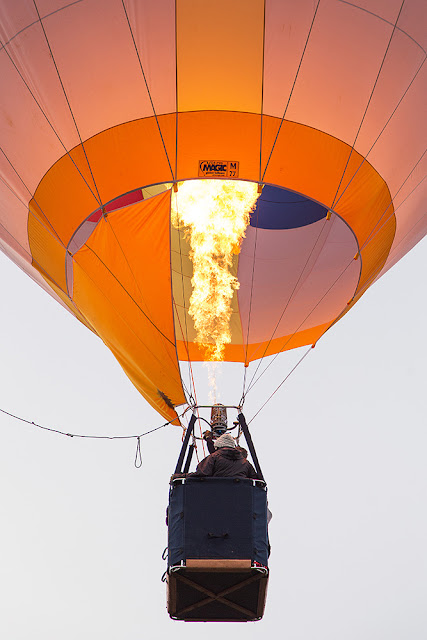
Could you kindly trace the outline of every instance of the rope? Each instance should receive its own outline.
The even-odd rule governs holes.
[[[195,404],[195,400],[192,393],[191,389],[192,381],[190,375],[190,371],[191,367],[189,365],[189,379],[190,391],[187,387],[181,375],[181,382],[187,397],[187,403],[190,405]],[[177,319],[181,331],[181,335],[184,337],[184,335],[178,311],[176,302],[174,297],[172,294],[172,300],[175,311],[175,315]],[[184,338],[184,344],[187,352],[187,357],[188,361],[190,361],[188,345]],[[178,360],[178,354],[177,358]]]
[[[302,53],[299,62],[291,90],[284,110],[282,118],[267,160],[264,170],[261,176],[261,156],[260,159],[260,172],[261,182],[264,178],[266,173],[287,112],[295,87],[306,51],[310,38],[320,3],[320,0],[318,0],[315,9],[310,27]],[[247,371],[246,369],[249,339],[249,333],[252,297],[252,292],[254,273],[255,263],[253,267],[250,305],[248,321],[248,329],[247,342],[245,356],[245,366],[243,378],[242,393],[240,404],[243,406],[247,392],[246,387]],[[249,387],[252,382],[268,348],[268,345],[265,351],[250,382]],[[257,235],[256,233],[255,239],[254,260],[255,256]],[[262,114],[261,116],[261,141],[262,139]],[[290,301],[290,298],[289,300],[281,317],[282,317]],[[275,329],[271,338],[269,344],[273,338],[276,329]],[[264,14],[264,22],[265,20],[265,12]]]
[[[292,339],[310,316],[329,293],[331,290],[345,273],[350,266],[353,262],[353,258],[338,276],[332,284],[310,311],[290,337],[286,340],[281,349],[277,352],[269,363],[256,379],[250,383],[246,395],[255,385],[266,372],[276,359],[285,349],[287,345]]]
[[[110,220],[109,216],[104,213],[104,218],[116,241],[130,272],[140,296],[142,305],[144,305],[149,312],[149,306],[145,300],[138,282],[127,256]],[[174,346],[175,345],[159,328],[153,321],[148,314],[143,311],[142,306],[139,306],[127,288],[122,285],[118,278],[114,275],[105,262],[102,261],[103,265],[122,287],[138,308],[162,336],[167,341]],[[177,370],[177,365],[162,339],[161,344],[166,356],[170,361],[173,367]],[[100,261],[101,259],[89,245],[89,241],[87,241],[86,245],[96,256]]]
[[[394,24],[393,25],[393,29],[390,37],[382,60],[369,98],[351,149],[334,198],[334,203],[335,203],[346,171],[356,142],[364,121],[376,87],[395,32],[396,30],[398,21],[404,5],[405,0],[403,0],[398,14]],[[266,165],[263,176],[264,177],[269,163],[283,122],[288,108],[301,66],[311,33],[320,2],[318,2],[314,13],[313,18],[299,65],[283,116]],[[258,364],[246,391],[246,369],[244,374],[243,389],[241,403],[243,403],[248,392],[252,388],[255,378],[266,352],[265,351]],[[423,62],[415,74],[401,99],[394,110],[380,134],[377,138],[369,151],[371,151],[374,145],[375,145],[400,103],[406,93],[420,70],[424,61]],[[372,238],[373,230],[370,237],[365,242],[364,247]],[[268,344],[269,345],[277,329],[277,325]],[[289,300],[283,312],[281,317],[283,316],[290,301]],[[342,198],[343,192],[337,202]],[[344,192],[347,189],[348,185],[344,188]],[[362,164],[366,161],[366,157],[362,162]],[[361,165],[360,165],[356,171],[357,173]],[[363,247],[358,250],[360,252]],[[292,299],[293,292],[292,291],[291,297]],[[255,382],[256,383],[258,381],[259,377]],[[351,182],[353,178],[349,181]],[[384,212],[383,217],[386,212]]]
[[[115,308],[110,299],[89,274],[81,265],[78,260],[74,257],[74,261],[92,283],[98,290],[103,297],[114,307],[117,314],[128,329],[133,333],[136,338],[150,354],[159,364],[162,364],[160,360],[140,337],[121,314],[116,306]],[[161,331],[144,312],[129,292],[121,283],[114,274],[110,271],[108,267],[97,254],[93,251],[89,245],[86,247],[97,257],[100,262],[122,288],[143,315],[164,338],[174,347],[174,343],[166,336]],[[174,363],[174,367],[178,374],[180,373],[179,366]]]
[[[30,200],[33,200],[37,206],[47,222],[48,227],[40,217],[35,215],[27,203],[25,206],[28,211],[28,216],[32,215],[37,222],[50,234],[55,241],[62,245],[62,246],[66,251],[66,247],[46,214],[33,195],[30,189],[25,182],[22,177],[9,158],[1,146],[0,150],[6,160],[30,196]],[[22,203],[22,201],[17,192],[8,185],[6,185],[16,198]],[[3,179],[2,178],[2,183],[6,184]]]
[[[251,419],[248,424],[249,425],[261,411],[268,403],[279,389],[289,378],[314,347],[316,345],[311,345],[296,364],[286,376],[273,392]]]
[[[177,221],[178,225],[176,228],[178,235],[179,257],[180,255],[181,281],[184,315],[185,335],[184,334],[179,316],[179,314],[175,300],[174,301],[176,309],[176,313],[179,323],[183,340],[187,354],[188,364],[188,370],[190,389],[192,388],[191,395],[195,394],[195,388],[193,382],[192,365],[190,357],[188,343],[189,343],[188,336],[188,331],[187,314],[185,298],[184,274],[183,267],[183,256],[181,242],[181,223],[179,211],[177,194],[172,189],[171,194],[171,207],[172,205],[172,199],[175,193],[175,205],[177,213]]]
[[[279,326],[296,291],[309,263],[321,237],[327,223],[326,219],[321,227],[318,235],[308,257],[294,286],[292,291],[274,328],[270,338],[267,344],[248,385],[247,390],[243,389],[242,397],[240,402],[242,406],[244,402],[246,395],[252,387],[257,373],[260,367]],[[289,341],[293,337],[300,327],[296,330],[285,344],[286,345]],[[246,374],[245,378],[244,382],[246,382]],[[256,351],[251,355],[253,356]],[[261,377],[262,373],[258,376]],[[283,351],[282,347],[281,351]]]
[[[381,222],[384,217],[389,209],[393,206],[393,202],[398,194],[409,179],[414,171],[425,155],[427,151],[424,151],[420,158],[415,164],[399,188],[394,195],[393,199],[390,203],[386,208],[371,231],[369,235],[361,247],[360,248],[361,252],[372,240],[385,225],[395,214],[396,212],[403,204],[418,186],[422,183],[426,176],[416,185],[406,197],[399,205],[398,207],[391,211],[391,212],[381,224]]]
[[[137,439],[137,444],[135,458],[134,464],[135,468],[141,468],[142,466],[142,459],[140,443],[140,436],[138,436]]]
[[[44,37],[56,72],[72,119],[81,145],[92,180],[96,193],[95,197],[102,208],[102,201],[95,178],[86,150],[72,107],[67,93],[52,49],[41,17],[35,0],[33,2]]]
[[[246,339],[245,353],[244,372],[243,381],[242,396],[241,400],[239,404],[243,405],[245,396],[246,382],[247,373],[249,341],[252,306],[253,295],[254,285],[254,280],[256,260],[256,254],[258,234],[259,216],[259,208],[257,205],[257,214],[255,235],[254,242],[254,246],[252,262],[252,266],[251,285],[249,305],[248,318],[248,323]]]
[[[37,106],[63,148],[66,155],[67,155],[96,201],[98,202],[97,196],[95,194],[79,168],[70,152],[64,143],[37,99],[27,82],[23,76],[9,52],[7,46],[11,40],[3,44],[0,42],[0,50],[4,50],[10,61],[26,87]],[[44,18],[49,17],[50,14]]]
[[[164,334],[161,330],[145,312],[128,290],[111,270],[108,266],[97,253],[89,244],[85,244],[86,247],[102,265],[113,279],[114,279],[124,292],[135,305],[145,318],[171,346],[175,346],[174,342]],[[82,268],[76,253],[73,257],[74,262],[81,268],[92,281],[99,290],[103,293],[98,285],[97,285],[88,273]]]
[[[163,147],[169,167],[173,181],[175,178],[174,174],[161,129],[157,113],[156,112],[151,94],[146,77],[137,45],[131,24],[126,8],[124,0],[122,0],[122,5],[125,15],[128,26],[135,51],[143,78],[147,92],[151,105]]]
[[[263,40],[262,45],[262,76],[261,89],[260,112],[260,143],[259,166],[259,183],[261,183],[262,177],[262,159],[263,137],[263,119],[264,97],[265,66],[265,53],[266,13],[266,0],[264,0],[263,13],[263,19],[262,36]]]
[[[268,398],[260,408],[254,415],[248,424],[250,424],[268,403],[276,393],[288,379],[315,346],[315,344],[310,346],[300,359],[287,375]],[[361,250],[367,246],[382,227],[395,212],[397,209],[382,223],[382,225],[375,232],[371,234],[360,249]],[[253,383],[254,375],[246,393],[247,394],[278,356],[280,352],[278,352],[266,368]],[[326,293],[327,294],[340,278],[347,269],[349,265],[347,266]],[[403,203],[421,183],[425,178],[416,186],[399,206],[400,207]],[[409,177],[412,173],[414,169],[413,168],[403,183],[398,191],[403,187]],[[369,287],[370,282],[376,278],[378,274],[375,274],[374,278],[367,283]],[[387,207],[380,219],[384,216],[389,207]],[[313,312],[313,308],[309,315]],[[420,159],[415,166],[419,163]],[[319,301],[316,306],[321,302]]]
[[[184,316],[185,336],[184,334],[179,315],[178,307],[174,297],[173,301],[181,332],[184,344],[187,354],[189,383],[190,387],[190,392],[188,400],[189,406],[193,403],[198,404],[192,364],[189,349],[188,327],[187,316],[187,311],[185,297],[184,272],[183,265],[183,256],[181,238],[181,220],[179,210],[177,192],[171,190],[171,201],[175,196],[175,204],[177,215],[177,229],[181,272],[181,281]],[[205,446],[202,438],[202,443],[203,455],[206,455]],[[197,443],[195,447],[196,459],[198,460],[198,454]],[[201,426],[199,421],[200,436],[202,436]],[[197,413],[199,416],[199,412],[197,408]]]
[[[268,167],[270,161],[284,121],[295,87],[301,67],[306,51],[313,28],[317,13],[320,4],[320,0],[318,0],[314,13],[310,27],[299,63],[298,67],[291,90],[285,108],[276,136],[274,141],[265,167],[262,176],[263,181],[267,171]]]
[[[289,342],[298,331],[299,329],[309,317],[344,274],[353,262],[352,259],[321,298],[312,309],[303,321],[288,339],[259,376],[254,380],[255,376],[264,357],[265,351],[253,375],[246,391],[242,399],[243,402],[247,394],[253,387],[272,364],[278,356],[285,348]],[[391,203],[387,206],[374,227],[365,241],[359,248],[359,256],[364,248],[371,243],[373,239],[384,226],[415,190],[422,183],[425,178],[423,178],[397,207],[383,220],[384,217],[391,206]],[[398,194],[423,158],[426,152],[424,151],[396,192],[394,198]],[[376,272],[365,285],[364,290],[379,276]],[[331,326],[340,318],[341,314],[339,314]],[[378,137],[376,141],[380,138]],[[284,312],[286,311],[286,306]]]
[[[403,0],[398,14],[384,54],[369,98],[352,145],[339,183],[331,206],[332,210],[336,205],[336,200],[343,180],[357,141],[374,94],[382,70],[393,38],[400,15],[402,11],[405,0]]]
[[[0,408],[0,412],[6,415],[24,423],[29,424],[37,428],[71,438],[79,438],[103,440],[114,440],[137,439],[134,467],[141,468],[142,464],[142,460],[140,439],[169,425],[177,419],[175,418],[161,425],[140,434],[126,435],[115,435],[111,436],[105,435],[81,434],[67,432],[41,425],[37,423],[18,416]],[[178,416],[178,419],[182,418],[188,409]]]
[[[284,350],[286,346],[299,329],[313,312],[331,290],[344,274],[349,267],[353,261],[350,261],[348,264],[322,297],[316,304],[309,313],[296,330],[286,341],[280,350],[275,355],[266,367],[258,377],[254,381],[255,374],[253,375],[250,383],[246,391],[246,395],[266,372],[267,370],[273,363],[279,355]],[[403,204],[404,200],[394,211],[383,223],[380,228],[376,230],[375,234],[370,237],[364,244],[360,249],[361,250],[367,246],[373,239],[376,234],[388,220],[397,210],[402,204]],[[365,290],[377,277],[379,273],[375,273],[373,277],[365,284]],[[341,315],[339,314],[333,324],[334,324]],[[317,341],[318,342],[322,336],[323,337],[324,333]],[[418,187],[420,183],[414,189],[413,191]],[[282,382],[279,387],[284,383]],[[406,182],[407,178],[406,179],[403,184]],[[387,211],[389,207],[385,210]],[[412,173],[412,169],[410,173]],[[305,353],[304,358],[306,354]]]

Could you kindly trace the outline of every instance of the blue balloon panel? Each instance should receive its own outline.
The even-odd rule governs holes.
[[[250,226],[266,229],[293,229],[311,224],[326,217],[328,209],[321,205],[305,197],[281,188],[265,185],[261,194],[258,200],[256,208],[251,215]]]

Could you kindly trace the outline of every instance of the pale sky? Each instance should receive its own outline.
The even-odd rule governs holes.
[[[272,546],[270,583],[265,616],[261,622],[241,624],[171,622],[166,611],[165,585],[159,580],[166,566],[160,557],[168,539],[164,521],[169,476],[173,472],[181,441],[181,429],[169,426],[142,439],[143,468],[134,469],[135,442],[73,439],[42,431],[0,414],[1,569],[0,574],[0,636],[8,640],[119,640],[205,638],[282,638],[289,640],[424,640],[427,636],[427,525],[426,316],[426,240],[372,287],[350,313],[325,336],[250,426],[269,490],[269,503],[274,516],[269,529]],[[138,434],[164,422],[137,393],[103,344],[1,254],[0,259],[1,317],[0,408],[46,426],[73,433],[112,435]],[[304,351],[281,355],[248,396],[243,410],[248,422]],[[218,382],[220,402],[236,404],[240,397],[243,366],[226,364]],[[208,402],[205,368],[197,366],[196,385],[200,404]]]

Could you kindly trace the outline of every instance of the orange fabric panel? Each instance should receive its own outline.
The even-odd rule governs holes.
[[[297,332],[293,335],[274,338],[271,342],[253,343],[248,346],[246,363],[284,351],[315,343],[328,328],[333,323],[326,323],[307,330]],[[225,346],[225,360],[232,362],[245,362],[246,346],[230,344]],[[192,361],[201,361],[205,359],[201,348],[195,343],[188,344],[188,352]],[[177,347],[179,360],[188,360],[186,345],[181,341],[177,341]]]
[[[41,217],[50,221],[66,245],[77,227],[88,215],[99,207],[98,192],[103,204],[121,195],[139,187],[160,182],[170,181],[172,176],[155,117],[150,117],[117,126],[101,133],[84,143],[84,149],[79,145],[70,152],[71,159],[67,154],[56,162],[43,178],[35,191],[34,200],[38,205],[38,212]],[[176,115],[172,114],[158,118],[162,134],[173,171],[175,164],[175,145]],[[84,151],[89,161],[88,165]]]
[[[42,220],[30,210],[28,218],[28,235],[31,254],[33,258],[33,265],[45,278],[50,285],[52,280],[60,290],[66,294],[65,260],[66,250],[64,246],[57,237],[47,222]]]
[[[176,413],[159,394],[158,390],[157,381],[153,382],[145,373],[147,369],[151,372],[161,369],[161,364],[153,355],[150,349],[144,344],[140,340],[126,318],[128,311],[116,291],[107,298],[100,288],[102,283],[92,279],[85,270],[96,270],[99,263],[93,255],[88,254],[83,257],[79,255],[74,267],[74,276],[76,297],[79,307],[96,327],[97,332],[118,361],[126,374],[137,389],[152,407],[168,420],[176,419]],[[178,398],[172,398],[170,389],[168,397],[172,403]],[[180,384],[175,384],[177,391]],[[181,397],[178,402],[185,402]],[[145,366],[142,370],[141,361]],[[83,263],[84,269],[80,268]]]
[[[176,113],[157,117],[159,128],[154,117],[147,118],[123,124],[108,130],[90,139],[85,146],[103,203],[107,202],[121,194],[126,193],[136,188],[158,183],[168,182],[172,180],[175,167]],[[168,156],[171,167],[168,162]]]
[[[273,184],[296,191],[305,195],[328,207],[332,205],[338,186],[350,149],[346,144],[322,132],[303,125],[284,120],[270,157],[270,153],[277,135],[279,119],[263,116],[263,138],[262,161],[264,181]]]
[[[363,161],[363,157],[353,150],[346,170],[333,206],[334,211],[345,219],[356,235],[360,246],[363,246],[382,215],[387,209],[387,217],[393,217],[393,211],[390,194],[386,184],[381,177],[367,161]],[[350,150],[347,146],[347,158]]]
[[[177,94],[179,111],[212,110],[222,110],[260,113],[262,96],[264,10],[264,0],[217,0],[213,2],[200,2],[200,0],[178,0],[176,4],[177,38]]]
[[[357,238],[362,258],[362,268],[359,284],[355,294],[362,290],[366,282],[372,282],[374,278],[382,268],[388,256],[394,238],[396,227],[396,221],[393,207],[388,187],[379,175],[368,162],[364,162],[357,152],[353,151],[337,197],[334,211],[346,221],[354,232]]]
[[[362,271],[358,287],[356,291],[355,296],[359,298],[359,292],[363,292],[372,284],[384,265],[389,255],[389,248],[393,242],[396,230],[396,221],[393,215],[389,220],[379,222],[377,229],[373,232],[372,237],[361,251],[362,259]]]
[[[201,112],[181,113],[178,117],[178,180],[198,178],[199,161],[204,160],[223,160],[239,162],[239,179],[259,181],[261,123],[261,117],[253,114],[215,111]]]
[[[362,271],[358,290],[381,269],[388,255],[394,236],[395,220],[389,191],[383,179],[367,161],[354,150],[350,155],[351,147],[341,141],[315,129],[284,121],[280,129],[274,149],[267,165],[271,144],[278,132],[277,118],[264,118],[263,133],[263,166],[266,166],[264,180],[301,193],[333,209],[341,217],[347,222],[355,234],[360,248],[362,247],[372,230],[387,208],[390,219],[385,228],[379,233],[372,235],[368,245],[362,251]],[[345,173],[337,196],[338,187],[344,170]]]
[[[170,260],[169,217],[170,191],[166,191],[160,195],[110,213],[105,219],[101,219],[99,225],[85,244],[102,259],[108,268],[126,289],[146,316],[152,321],[169,342],[174,342],[174,336],[170,284]]]
[[[284,121],[280,128],[280,119],[263,116],[262,165],[266,169],[263,181],[301,193],[329,207],[333,205],[341,178],[350,154],[350,146],[324,133],[300,124]],[[155,119],[148,119],[127,123],[101,133],[84,144],[97,186],[105,202],[138,187],[170,181],[171,173]],[[239,162],[239,179],[258,181],[260,176],[261,117],[255,114],[218,111],[181,113],[178,117],[178,179],[197,178],[200,160],[231,160]],[[389,252],[394,232],[394,215],[389,207],[390,221],[362,247],[390,202],[388,189],[381,177],[357,152],[353,151],[340,190],[341,195],[333,208],[351,227],[362,250],[362,273],[357,293],[380,271]],[[46,174],[36,193],[36,198],[46,216],[64,240],[68,240],[79,224],[96,206],[95,199],[66,155]],[[29,225],[30,245],[34,256],[51,278],[65,286],[64,255],[56,248],[38,250],[35,225]],[[159,122],[174,166],[175,114],[160,117]],[[72,152],[90,185],[90,174],[80,146]],[[292,344],[305,337],[308,342],[316,341],[319,332],[315,329],[295,335]],[[231,359],[242,360],[242,348],[237,345],[229,350]],[[155,286],[146,284],[150,295],[158,303]],[[128,272],[127,281],[135,296],[139,295]],[[241,327],[233,328],[233,335],[241,341]],[[125,245],[139,235],[136,229],[136,235],[123,240]],[[110,225],[116,218],[112,213],[108,218]],[[119,251],[116,260],[124,262]],[[164,276],[170,284],[170,272]],[[274,147],[267,167],[267,161],[274,143]],[[180,322],[185,322],[181,309]],[[173,316],[171,311],[169,316],[172,327]],[[182,335],[177,325],[177,337]]]
[[[119,126],[102,133],[85,143],[85,148],[103,202],[141,186],[170,180],[171,174],[155,119],[149,118]],[[285,121],[282,125],[264,177],[265,181],[302,193],[327,206],[332,205],[340,179],[349,155],[350,148],[339,140],[311,128]],[[239,178],[256,181],[259,177],[260,118],[252,114],[217,112],[180,113],[178,127],[178,179],[197,178],[200,159],[235,160],[239,162]],[[65,244],[82,220],[97,207],[97,202],[68,156],[64,156],[46,175],[36,190],[35,199],[44,213],[39,217],[52,223]],[[386,184],[366,161],[359,170],[335,208],[336,212],[348,222],[362,245],[370,230],[390,202]],[[263,116],[262,160],[265,167],[279,128],[280,119]],[[161,116],[159,121],[172,165],[174,161],[175,115]],[[81,147],[77,147],[71,154],[91,188],[95,188]],[[346,174],[351,177],[364,158],[353,151]],[[381,244],[381,233],[377,235],[371,244]],[[341,194],[347,183],[345,177],[341,187]],[[142,153],[144,148],[150,148],[150,154]]]
[[[177,416],[171,405],[184,404],[185,398],[182,388],[174,338],[170,268],[169,220],[170,193],[166,192],[153,198],[109,214],[107,218],[101,220],[86,244],[74,257],[74,302],[115,356],[132,382],[152,406],[168,420]],[[122,247],[126,247],[126,258],[122,252]]]
[[[78,146],[55,163],[45,175],[35,191],[33,200],[30,205],[44,221],[48,221],[52,224],[65,246],[79,223],[99,207],[96,190],[82,147]]]

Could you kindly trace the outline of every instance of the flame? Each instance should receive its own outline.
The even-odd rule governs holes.
[[[189,314],[193,320],[196,331],[196,342],[202,345],[208,360],[224,360],[224,346],[231,342],[230,320],[232,311],[232,300],[234,292],[239,289],[239,281],[232,273],[233,255],[238,254],[253,209],[259,196],[257,183],[226,180],[194,180],[181,183],[177,193],[172,193],[172,223],[179,229],[183,229],[190,245],[190,257],[193,263],[192,292],[190,299]]]

